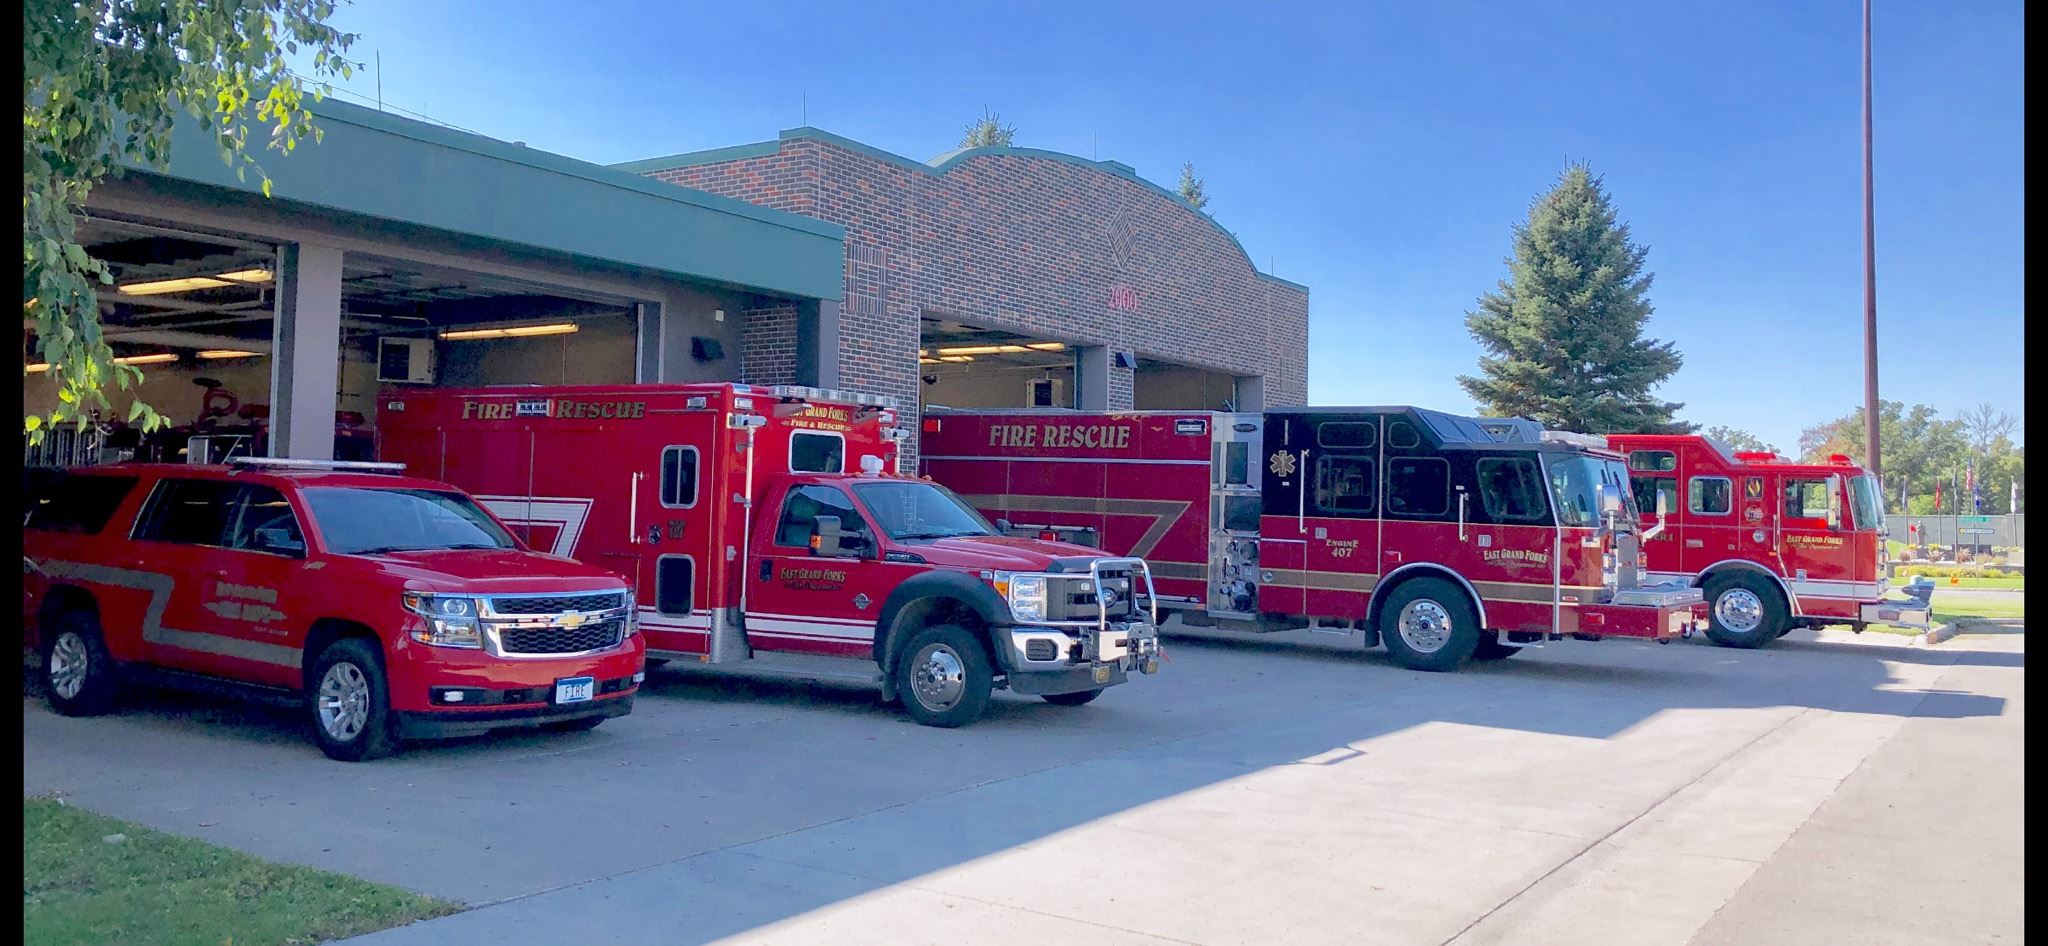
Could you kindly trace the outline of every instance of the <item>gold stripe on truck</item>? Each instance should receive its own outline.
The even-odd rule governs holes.
[[[1118,499],[1073,496],[964,495],[960,497],[976,508],[993,508],[1008,512],[1034,512],[1108,515],[1151,516],[1153,521],[1127,555],[1143,558],[1150,553],[1192,503],[1186,501]]]

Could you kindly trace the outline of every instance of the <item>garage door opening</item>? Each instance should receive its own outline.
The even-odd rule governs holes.
[[[1028,407],[1069,408],[1075,406],[1075,349],[1064,343],[1002,330],[985,329],[943,319],[923,319],[919,361],[922,405],[958,408],[1005,408]]]
[[[1140,357],[1133,375],[1133,407],[1138,410],[1256,410],[1260,407],[1248,407],[1243,386],[1249,380],[1227,373]]]

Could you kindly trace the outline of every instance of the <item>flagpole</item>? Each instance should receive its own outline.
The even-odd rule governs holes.
[[[1863,168],[1865,370],[1865,430],[1869,470],[1882,482],[1882,468],[1879,431],[1879,399],[1875,287],[1871,77],[1871,0],[1863,0]]]

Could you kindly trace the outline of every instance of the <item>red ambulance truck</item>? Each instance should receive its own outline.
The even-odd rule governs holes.
[[[1665,640],[1690,632],[1702,594],[1681,584],[1652,587],[1642,583],[1638,559],[1639,525],[1621,456],[1582,443],[1500,443],[1467,418],[1412,407],[1288,409],[1256,413],[927,409],[921,442],[922,472],[1013,528],[1145,558],[1156,576],[1161,602],[1190,624],[1260,632],[1296,628],[1360,634],[1367,646],[1382,642],[1399,664],[1421,670],[1450,670],[1469,659],[1500,659],[1541,640],[1618,636]]]
[[[1707,634],[1720,645],[1759,648],[1796,627],[1845,623],[1860,632],[1869,623],[1925,628],[1929,625],[1932,583],[1918,583],[1905,589],[1908,599],[1890,599],[1883,500],[1878,478],[1839,454],[1822,464],[1801,464],[1767,452],[1741,452],[1702,435],[1607,435],[1610,448],[1626,455],[1638,504],[1664,497],[1672,512],[1667,528],[1644,546],[1651,577],[1676,578],[1703,589],[1711,613]]]
[[[379,454],[467,489],[536,547],[616,571],[636,587],[650,663],[686,658],[815,678],[855,678],[876,683],[921,724],[957,727],[980,717],[996,687],[1037,696],[1059,705],[1083,705],[1134,671],[1157,672],[1156,607],[1144,562],[1070,544],[1006,536],[945,488],[894,473],[901,431],[889,400],[802,388],[715,384],[389,390],[380,398]]]

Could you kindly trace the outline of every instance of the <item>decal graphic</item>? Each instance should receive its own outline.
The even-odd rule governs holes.
[[[1751,523],[1759,523],[1763,517],[1763,511],[1761,506],[1752,505],[1745,508],[1744,518]]]
[[[1274,453],[1270,459],[1269,466],[1274,473],[1283,478],[1289,477],[1295,472],[1297,464],[1293,454],[1285,450],[1281,450]]]
[[[1751,476],[1745,478],[1745,497],[1751,500],[1759,500],[1763,497],[1764,489],[1764,482],[1762,477]]]
[[[1083,448],[1126,450],[1130,448],[1132,428],[1129,424],[1048,424],[999,424],[990,426],[989,446],[1012,447]]]
[[[840,569],[827,569],[803,566],[782,565],[777,572],[777,578],[788,588],[802,590],[837,590],[843,587],[847,573]]]
[[[1489,563],[1510,564],[1548,565],[1550,554],[1541,550],[1505,549],[1492,549],[1483,553],[1483,560]]]
[[[496,495],[481,496],[475,498],[490,512],[508,525],[527,528],[531,546],[567,558],[573,555],[593,503],[592,499],[575,497],[531,497]]]

